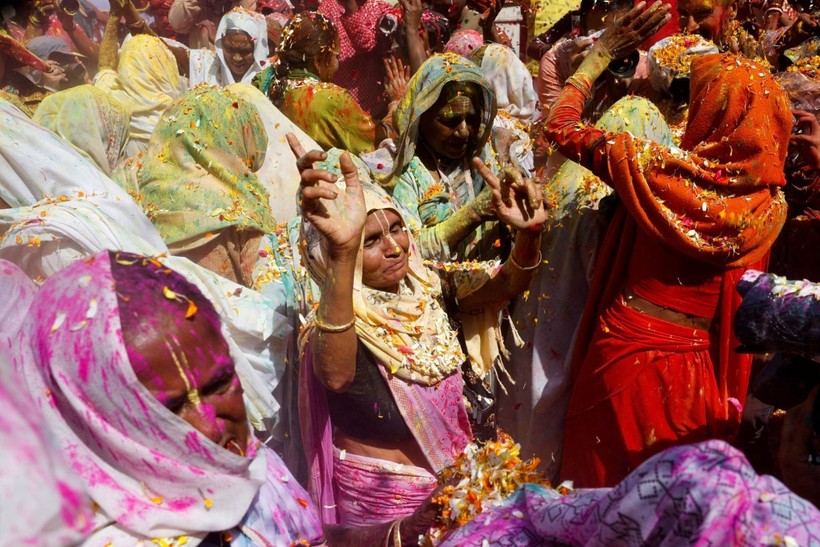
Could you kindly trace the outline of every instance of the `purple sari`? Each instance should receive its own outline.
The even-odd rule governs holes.
[[[447,538],[441,545],[453,547],[491,545],[514,546],[549,545],[710,545],[820,545],[820,512],[812,504],[796,495],[773,477],[757,475],[742,453],[722,441],[712,440],[696,444],[671,448],[647,460],[615,487],[577,491],[564,497],[551,490],[534,485],[527,485],[511,496],[503,505],[477,517]]]

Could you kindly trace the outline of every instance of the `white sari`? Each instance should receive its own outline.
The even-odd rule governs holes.
[[[190,49],[189,82],[190,89],[201,83],[214,85],[225,86],[235,83],[245,83],[250,84],[254,76],[260,72],[266,66],[269,53],[268,49],[267,26],[266,19],[260,14],[238,8],[222,17],[216,32],[215,51],[208,49]],[[226,32],[236,28],[248,34],[254,44],[253,63],[239,81],[236,80],[227,65],[224,54],[223,43]]]
[[[223,329],[244,388],[248,413],[256,429],[270,431],[278,419],[279,404],[272,395],[284,372],[285,345],[291,330],[284,317],[276,313],[269,301],[256,291],[245,288],[200,267],[187,259],[172,256],[156,229],[128,194],[64,140],[28,119],[20,110],[7,102],[0,102],[0,178],[0,197],[13,208],[0,210],[0,257],[16,264],[33,280],[39,283],[75,261],[105,250],[119,250],[160,257],[161,261],[179,272],[195,285],[214,303],[223,321]]]

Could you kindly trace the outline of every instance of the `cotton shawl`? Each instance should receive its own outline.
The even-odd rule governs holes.
[[[268,193],[255,174],[263,164],[268,144],[268,138],[259,112],[252,104],[226,88],[202,85],[192,90],[175,102],[158,123],[147,152],[142,160],[134,162],[132,172],[123,174],[124,178],[135,177],[142,206],[172,251],[178,253],[201,246],[213,239],[221,229],[233,226],[240,230],[272,231],[274,224],[270,210]]]
[[[474,59],[480,63],[481,70],[495,93],[498,109],[505,111],[509,114],[527,123],[533,120],[538,114],[538,98],[533,86],[532,76],[526,66],[518,57],[512,49],[499,44],[489,44],[484,49],[480,59]]]
[[[185,535],[189,545],[196,545],[210,531],[227,530],[239,523],[265,480],[267,464],[262,450],[254,457],[242,457],[225,450],[165,408],[137,378],[130,363],[120,324],[118,299],[111,270],[111,255],[107,251],[76,263],[49,279],[41,288],[36,303],[32,306],[15,364],[71,466],[82,477],[97,507],[93,533],[86,545],[134,545],[139,538],[177,538]]]
[[[53,437],[12,366],[5,349],[0,349],[0,440],[3,448],[0,452],[0,487],[3,493],[3,502],[0,506],[0,547],[31,545],[45,547],[61,547],[78,544],[87,534],[92,514],[91,500],[86,496],[80,480],[65,461]],[[15,287],[8,276],[10,264],[0,261],[0,270],[4,275],[0,281],[0,289],[6,294]],[[25,312],[31,300],[24,302],[19,300],[15,303]]]
[[[0,198],[12,207],[29,206],[41,201],[62,201],[92,196],[105,200],[109,204],[108,213],[122,229],[145,240],[154,247],[163,248],[164,244],[151,223],[128,194],[65,140],[29,119],[21,110],[10,103],[0,99],[0,156]]]
[[[120,51],[116,73],[110,70],[101,70],[95,78],[95,86],[107,91],[118,101],[127,107],[131,113],[130,139],[135,142],[137,146],[129,146],[129,156],[144,150],[161,115],[182,92],[183,87],[175,58],[163,41],[158,38],[144,34],[140,34],[125,42]]]
[[[91,85],[82,85],[50,95],[41,102],[34,114],[33,120],[62,137],[96,165],[108,176],[122,158],[130,132],[130,111],[121,103],[111,95]]]

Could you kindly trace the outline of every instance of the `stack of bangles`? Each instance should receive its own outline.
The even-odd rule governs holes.
[[[565,83],[572,86],[583,94],[586,100],[592,100],[592,90],[594,83],[588,75],[577,72],[568,78]]]
[[[527,266],[523,266],[516,261],[514,257],[514,253],[511,253],[509,257],[509,261],[513,266],[519,270],[524,271],[531,271],[537,269],[541,265],[542,261],[542,255],[539,249],[537,261],[533,265]]]
[[[33,14],[29,16],[29,23],[33,26],[37,28],[41,28],[43,25],[43,21],[42,21],[34,14]]]
[[[314,318],[314,324],[319,331],[330,333],[341,333],[346,331],[353,327],[355,323],[355,315],[349,322],[342,324],[333,324],[322,321],[319,317],[317,312]]]
[[[384,541],[384,547],[401,547],[402,543],[401,534],[401,525],[404,519],[403,518],[392,522],[389,527]],[[392,543],[390,542],[392,537]]]
[[[141,18],[139,20],[133,23],[129,24],[126,25],[129,30],[133,31],[144,30],[146,26],[145,20]]]

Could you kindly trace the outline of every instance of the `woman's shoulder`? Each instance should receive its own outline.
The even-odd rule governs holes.
[[[414,178],[419,181],[428,181],[433,182],[433,178],[429,170],[418,156],[414,155],[402,171],[402,175],[407,175]]]
[[[189,50],[189,76],[191,88],[200,83],[217,83],[212,80],[216,77],[211,75],[212,70],[218,61],[215,52],[209,49],[202,48],[200,49],[193,49]]]
[[[352,96],[346,89],[331,82],[324,82],[320,80],[312,78],[303,78],[299,77],[295,78],[288,77],[286,83],[286,93],[293,93],[301,95],[306,94],[310,94],[314,99],[319,98],[324,98],[332,101],[331,105],[337,105],[340,100],[348,99],[353,100]]]

